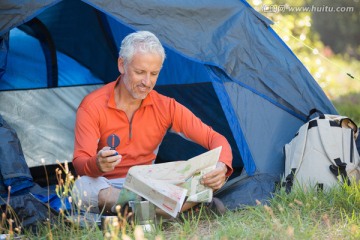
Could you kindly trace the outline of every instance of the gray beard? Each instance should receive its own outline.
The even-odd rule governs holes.
[[[143,96],[132,91],[132,90],[129,84],[128,78],[125,75],[122,80],[123,80],[125,87],[127,90],[131,95],[134,99],[140,99],[142,100],[146,98],[147,94],[144,95],[146,96]]]

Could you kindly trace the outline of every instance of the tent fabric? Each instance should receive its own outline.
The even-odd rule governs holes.
[[[60,2],[36,17],[48,28],[57,50],[71,57],[82,64],[86,68],[91,69],[94,75],[106,82],[112,81],[118,76],[117,63],[117,55],[118,48],[112,38],[109,37],[100,14],[96,9],[80,1],[69,1]],[[88,30],[91,26],[91,31]],[[86,47],[83,46],[86,42]],[[55,25],[57,27],[50,27]],[[76,35],[76,38],[72,37]]]
[[[229,210],[236,210],[244,208],[248,206],[254,206],[259,204],[259,202],[265,205],[273,196],[280,181],[279,176],[263,173],[259,173],[252,176],[248,176],[244,174],[233,179],[227,182],[223,188],[216,192],[214,196],[220,199]]]
[[[93,0],[88,2],[128,25],[139,30],[149,30],[155,32],[164,43],[189,58],[207,65],[215,66],[224,70],[227,75],[249,87],[256,89],[261,93],[274,98],[281,96],[283,101],[294,106],[299,106],[299,111],[303,112],[308,103],[321,103],[320,99],[314,97],[309,91],[317,91],[317,94],[325,95],[315,81],[299,81],[297,79],[313,79],[307,71],[284,45],[279,43],[277,37],[270,33],[266,24],[271,23],[264,17],[259,18],[253,9],[237,0],[229,1],[211,1],[211,5],[203,2],[183,1],[171,1],[167,4],[163,1],[152,0],[147,3],[146,13],[137,1],[124,1],[110,4],[112,1]],[[303,87],[302,91],[287,93],[286,89],[291,89],[293,85]],[[321,107],[328,109],[328,102],[324,101]],[[304,98],[302,103],[296,103],[299,98]],[[186,36],[180,37],[186,31]],[[310,86],[303,86],[305,82]],[[259,56],[267,56],[265,58]]]
[[[7,33],[2,36],[0,36],[0,79],[1,79],[5,72],[7,62],[7,58],[9,46],[9,33]]]
[[[30,20],[35,16],[42,12],[47,8],[60,1],[61,0],[50,0],[34,1],[20,0],[16,1],[12,0],[2,0],[0,6],[1,21],[0,22],[0,36],[1,36],[10,30]]]
[[[220,101],[216,98],[212,97],[216,95],[214,87],[211,83],[198,83],[194,84],[189,84],[161,85],[155,87],[156,91],[167,96],[174,98],[180,103],[188,106],[188,108],[206,124],[213,127],[215,131],[220,132],[225,136],[231,145],[236,145],[235,140],[230,127],[231,123],[228,123],[223,111]],[[188,141],[184,139],[177,134],[169,134],[164,139],[160,147],[157,162],[162,162],[178,160],[180,159],[176,156],[182,156],[182,159],[188,159],[196,155],[203,153],[206,149],[194,143],[188,143]],[[241,159],[239,149],[233,149],[233,159]],[[244,167],[242,161],[234,161],[233,166],[236,169]],[[171,152],[166,149],[174,149]],[[192,96],[197,96],[195,100]],[[209,116],[217,116],[215,117],[207,117]]]
[[[99,87],[99,85],[91,85],[84,87],[81,86],[45,89],[9,91],[1,92],[0,97],[0,103],[7,103],[1,106],[1,115],[16,131],[22,144],[23,150],[28,166],[32,167],[50,164],[54,164],[58,161],[60,162],[71,161],[74,138],[73,130],[76,116],[76,110],[82,99],[85,95]],[[12,120],[9,123],[8,119]]]
[[[10,32],[10,46],[8,52],[8,61],[4,75],[0,82],[0,97],[0,112],[16,129],[21,139],[29,139],[24,144],[30,150],[36,139],[46,139],[47,145],[33,154],[24,150],[28,161],[35,165],[39,164],[39,159],[46,158],[53,162],[57,155],[60,162],[71,159],[73,140],[69,140],[72,136],[76,108],[80,100],[93,86],[84,86],[88,84],[103,84],[115,79],[117,73],[116,58],[120,42],[128,33],[139,30],[146,30],[154,32],[164,45],[167,56],[156,86],[168,95],[176,97],[185,105],[202,116],[202,120],[211,123],[214,129],[227,136],[232,146],[234,158],[233,165],[251,176],[258,173],[282,174],[284,166],[283,146],[290,141],[298,129],[305,121],[305,117],[311,108],[316,108],[325,113],[336,114],[336,110],[319,86],[299,60],[271,28],[271,22],[252,8],[247,2],[236,0],[214,1],[169,0],[129,1],[123,0],[43,1],[30,4],[26,1],[5,0],[0,2],[0,9],[3,13],[0,22],[0,37]],[[22,80],[27,77],[16,65],[22,59],[27,63],[21,68],[26,69],[34,62],[20,54],[14,54],[18,48],[12,48],[12,36],[18,26],[25,38],[40,41],[35,35],[20,26],[24,23],[36,17],[43,23],[51,35],[56,49],[58,68],[58,86],[70,86],[63,88],[48,88],[46,83],[40,86],[32,83],[39,80],[43,83],[48,79],[31,76],[25,85]],[[162,149],[159,153],[160,160],[182,159],[187,157],[188,149],[193,154],[203,150],[178,144],[181,140],[173,140],[170,135],[164,138]],[[24,48],[19,52],[28,55],[46,56],[36,62],[40,65],[49,64],[45,50],[38,48],[38,55]],[[1,57],[0,67],[5,65]],[[15,89],[30,89],[20,91]]]
[[[0,81],[0,89],[4,90],[21,89],[28,89],[47,88],[48,86],[46,59],[45,55],[43,54],[41,45],[38,39],[21,30],[16,28],[10,32],[10,50],[7,57],[7,64],[6,71]],[[90,70],[72,58],[57,50],[56,55],[57,59],[58,81],[56,85],[60,87],[67,86],[90,84],[102,84],[104,82],[93,74]]]

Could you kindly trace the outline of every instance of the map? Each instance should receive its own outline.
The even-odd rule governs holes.
[[[146,199],[173,217],[176,217],[180,211],[182,206],[185,201],[192,202],[210,202],[213,196],[213,192],[211,188],[206,187],[200,183],[202,176],[215,168],[221,152],[222,147],[218,147],[185,161],[180,161],[149,165],[143,165],[131,167],[125,180],[124,187]]]

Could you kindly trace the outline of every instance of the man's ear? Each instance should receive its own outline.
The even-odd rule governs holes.
[[[123,58],[119,57],[118,60],[118,69],[122,76],[123,73],[124,75],[125,69],[124,62]]]

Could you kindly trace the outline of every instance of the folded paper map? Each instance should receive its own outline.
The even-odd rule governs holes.
[[[142,165],[131,167],[125,180],[124,188],[128,189],[146,199],[170,215],[176,217],[180,211],[185,200],[191,202],[210,202],[213,196],[213,192],[211,188],[206,187],[200,183],[202,176],[215,168],[219,158],[222,146],[209,151],[185,161],[178,161],[159,164],[147,165]]]

